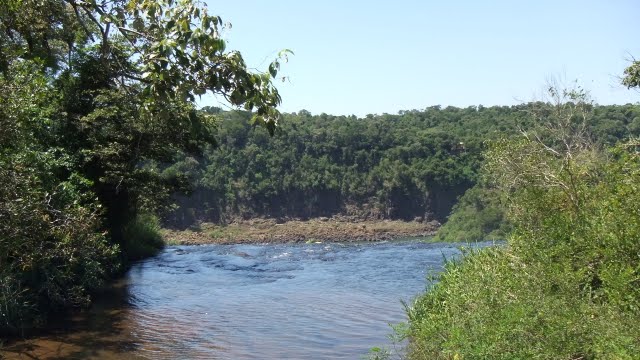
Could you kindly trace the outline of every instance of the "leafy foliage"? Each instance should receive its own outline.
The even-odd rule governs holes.
[[[471,242],[489,240],[505,240],[511,230],[511,226],[506,217],[504,206],[500,201],[500,196],[497,194],[495,189],[490,189],[479,184],[466,191],[453,208],[446,222],[438,231],[433,241],[444,242]]]
[[[623,79],[623,84],[629,88],[636,87],[640,87],[640,61],[634,61],[630,66],[625,69],[624,73],[625,77]]]
[[[574,153],[581,148],[595,147],[605,145],[612,145],[638,135],[636,126],[638,105],[614,106],[600,106],[594,105],[584,90],[574,85],[573,89],[557,90],[555,86],[550,86],[547,101],[532,103],[526,108],[521,110],[532,120],[519,128],[519,135],[525,139],[539,141],[544,138],[548,143],[545,149],[559,154],[563,151]],[[436,239],[443,241],[471,241],[485,239],[505,238],[510,228],[505,212],[506,208],[502,194],[485,181],[481,181],[464,196],[460,200],[445,224],[438,232]],[[513,177],[513,173],[529,167],[531,172],[543,177],[550,174],[543,169],[549,164],[542,164],[524,163],[526,159],[514,158],[508,163],[496,165],[496,169],[485,169],[485,176],[490,178],[496,174],[502,174],[511,181],[518,182],[521,178]],[[515,150],[519,145],[507,141]]]
[[[157,254],[164,244],[160,230],[160,224],[158,219],[155,215],[147,213],[137,214],[135,219],[127,224],[124,230],[124,237],[125,241],[122,245],[123,253],[127,256],[128,260],[139,260]]]
[[[42,144],[51,123],[51,109],[46,105],[50,100],[46,83],[34,64],[22,63],[0,78],[1,99],[0,116],[1,139],[0,145],[0,264],[0,332],[13,332],[24,326],[40,321],[36,309],[83,305],[87,303],[86,291],[98,287],[112,268],[117,252],[117,246],[109,245],[104,235],[96,230],[101,222],[101,207],[91,195],[91,182],[74,171],[63,180],[56,175],[61,172],[69,172],[72,162],[63,149],[49,148]]]
[[[640,244],[639,215],[640,146],[635,140],[603,151],[583,130],[590,119],[582,115],[589,105],[581,93],[567,92],[560,97],[572,100],[557,102],[541,119],[541,127],[519,139],[495,141],[487,155],[487,172],[492,183],[508,200],[508,216],[516,228],[506,245],[469,254],[461,262],[448,264],[439,282],[409,308],[409,328],[404,335],[410,337],[409,356],[416,359],[486,358],[569,359],[633,359],[640,351],[640,293],[638,289]]]
[[[88,304],[90,292],[130,260],[153,253],[163,245],[158,236],[156,219],[148,214],[164,206],[169,194],[184,189],[180,178],[163,176],[162,169],[179,152],[196,157],[206,145],[214,142],[212,116],[195,110],[195,97],[208,92],[227,98],[231,104],[254,112],[253,120],[273,132],[277,123],[280,97],[272,82],[288,52],[284,50],[265,73],[249,72],[239,52],[227,52],[220,33],[225,25],[219,17],[209,15],[205,6],[190,0],[81,1],[77,0],[7,0],[0,3],[0,289],[0,332],[14,332],[44,322],[48,310]]]

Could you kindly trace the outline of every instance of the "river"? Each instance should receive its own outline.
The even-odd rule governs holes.
[[[389,325],[404,321],[405,315],[401,301],[409,301],[425,289],[427,275],[442,270],[444,259],[459,255],[457,245],[419,242],[406,240],[380,243],[352,243],[178,246],[169,247],[157,256],[135,264],[124,278],[109,291],[102,294],[93,308],[64,322],[48,335],[10,344],[3,354],[8,358],[68,359],[357,359],[367,354],[371,347],[388,345]]]

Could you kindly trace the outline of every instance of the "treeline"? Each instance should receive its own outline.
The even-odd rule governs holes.
[[[352,116],[313,115],[306,111],[284,115],[273,137],[259,129],[253,129],[248,122],[250,113],[234,111],[225,112],[207,106],[203,111],[216,115],[219,122],[215,136],[219,145],[208,150],[203,158],[183,156],[173,165],[164,170],[164,174],[194,184],[191,194],[176,196],[177,207],[165,219],[170,226],[186,227],[198,221],[229,222],[239,218],[265,217],[286,218],[305,218],[340,214],[363,218],[411,219],[446,221],[457,199],[476,183],[486,142],[504,135],[514,135],[532,128],[534,123],[532,113],[544,110],[548,103],[530,103],[513,106],[476,106],[464,108],[434,106],[421,110],[403,111],[396,115],[368,115],[365,119]],[[590,106],[588,130],[597,141],[608,144],[640,134],[640,107],[633,105]],[[499,226],[501,214],[488,213],[482,216],[493,217],[494,226]]]

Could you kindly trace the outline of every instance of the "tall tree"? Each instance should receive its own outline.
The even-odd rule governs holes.
[[[282,52],[263,74],[250,72],[238,51],[227,51],[220,32],[226,27],[221,18],[209,14],[205,6],[191,0],[117,0],[113,1],[79,0],[9,0],[0,8],[1,44],[3,48],[2,68],[5,72],[18,61],[33,60],[39,63],[61,94],[60,108],[56,121],[56,142],[74,154],[83,175],[93,182],[95,191],[106,208],[113,238],[120,240],[124,223],[136,213],[142,201],[155,202],[144,189],[155,186],[156,194],[170,192],[151,165],[156,162],[168,162],[179,149],[196,154],[204,144],[212,142],[212,117],[205,113],[196,113],[194,103],[196,97],[209,92],[223,96],[228,102],[253,112],[252,122],[263,125],[272,133],[280,116],[276,108],[281,99],[272,83],[287,52]]]
[[[99,284],[112,269],[110,265],[119,249],[130,254],[132,247],[126,235],[141,210],[151,210],[184,182],[161,174],[163,164],[170,163],[177,152],[198,154],[205,145],[212,143],[213,115],[195,111],[195,98],[208,92],[224,97],[231,104],[253,112],[252,123],[263,125],[272,133],[278,122],[280,97],[272,82],[288,52],[284,51],[263,73],[249,71],[239,51],[226,51],[221,32],[226,26],[220,17],[210,15],[204,5],[192,0],[5,0],[0,3],[0,249],[0,332],[11,331],[35,321],[33,314],[48,307],[68,306],[85,303],[87,290]]]

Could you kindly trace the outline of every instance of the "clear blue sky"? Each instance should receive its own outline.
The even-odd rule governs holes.
[[[627,90],[619,85],[619,78],[632,56],[640,59],[640,0],[565,1],[561,0],[501,1],[433,1],[425,0],[365,1],[245,0],[219,1],[207,0],[210,13],[219,15],[234,26],[224,34],[229,49],[241,50],[249,66],[264,71],[280,49],[288,48],[296,53],[282,69],[291,81],[277,84],[283,98],[281,111],[290,112],[306,109],[314,114],[325,113],[338,115],[396,113],[400,110],[421,109],[430,106],[509,105],[538,98],[545,83],[552,76],[578,81],[590,91],[595,101],[601,104],[640,102],[640,92]],[[220,106],[217,100],[207,96],[200,104]]]

